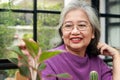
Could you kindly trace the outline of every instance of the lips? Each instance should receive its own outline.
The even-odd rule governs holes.
[[[82,38],[78,37],[74,37],[70,38],[71,42],[76,43],[77,43],[81,42]]]

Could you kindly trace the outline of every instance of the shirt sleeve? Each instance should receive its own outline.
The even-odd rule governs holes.
[[[101,73],[102,75],[101,76],[102,80],[112,80],[112,68],[106,64],[103,60],[100,60],[101,66]]]

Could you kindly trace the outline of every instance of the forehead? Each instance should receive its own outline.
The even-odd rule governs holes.
[[[74,21],[72,20],[76,21],[74,20],[79,21],[85,21],[89,22],[89,20],[88,16],[84,10],[82,9],[75,9],[68,11],[65,16],[64,19],[64,21]]]
[[[88,17],[86,13],[83,9],[79,8],[80,9],[74,9],[67,12],[64,18],[63,23],[63,24],[68,23],[78,23],[76,24],[83,23],[90,24],[89,18]]]

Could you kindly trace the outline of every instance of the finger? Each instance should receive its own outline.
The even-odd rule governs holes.
[[[108,52],[107,47],[105,44],[103,45],[102,46],[100,50],[101,54],[104,54]]]
[[[97,46],[98,49],[100,50],[103,45],[100,41]]]
[[[98,46],[99,51],[100,49],[101,54],[105,54],[103,53],[107,52],[107,45],[104,43],[99,42],[97,48]]]
[[[25,42],[21,39],[19,44],[18,45],[19,48],[25,50],[23,49],[27,49],[26,48]]]
[[[98,50],[102,53],[101,47],[102,49],[103,45],[100,41],[97,46]]]

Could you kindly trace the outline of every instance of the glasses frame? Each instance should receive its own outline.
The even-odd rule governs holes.
[[[91,26],[88,24],[84,25],[86,24],[82,25],[84,24],[80,25],[76,25],[72,24],[73,25],[67,25],[63,24],[62,27],[62,29],[66,31],[71,31],[75,29],[73,28],[77,28],[77,30],[82,31],[86,31],[88,28],[89,27]]]

